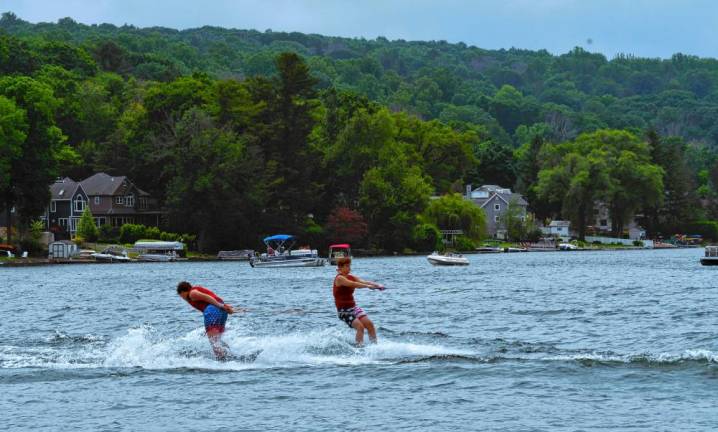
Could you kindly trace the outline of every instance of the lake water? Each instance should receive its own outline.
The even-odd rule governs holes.
[[[0,330],[0,417],[3,430],[203,431],[430,430],[535,431],[620,430],[713,431],[718,430],[718,290],[716,286],[718,268],[700,266],[701,249],[604,252],[563,252],[471,255],[469,267],[431,267],[423,257],[370,258],[354,260],[353,273],[386,284],[387,291],[358,290],[354,296],[378,326],[379,344],[362,349],[353,348],[353,332],[336,317],[330,290],[335,268],[253,269],[245,262],[164,263],[0,268]],[[203,332],[201,315],[175,295],[176,282],[186,279],[214,290],[228,302],[253,309],[230,317],[225,339],[238,354],[263,349],[255,363],[215,362]]]

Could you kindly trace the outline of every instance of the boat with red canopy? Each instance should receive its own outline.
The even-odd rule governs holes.
[[[328,258],[331,265],[335,265],[338,258],[347,257],[351,258],[351,252],[350,245],[346,243],[340,244],[334,244],[329,246],[329,253]]]

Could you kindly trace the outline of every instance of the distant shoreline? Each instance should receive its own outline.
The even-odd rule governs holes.
[[[0,268],[5,267],[25,267],[57,265],[100,264],[104,265],[119,264],[147,264],[160,263],[153,261],[117,261],[113,262],[79,259],[59,259],[37,258],[15,258],[17,259],[0,261]],[[480,251],[461,251],[457,253],[468,255],[481,254],[511,254],[520,253],[543,252],[569,253],[576,252],[601,251],[626,251],[649,250],[663,250],[696,249],[703,247],[699,245],[694,246],[660,247],[651,249],[635,246],[629,246],[617,248],[582,248],[569,251],[549,248],[536,248],[523,251],[494,251],[490,252]],[[222,259],[211,257],[190,257],[171,262],[175,264],[205,262],[231,262],[248,263],[248,260],[234,260]],[[366,258],[370,257],[379,258],[418,256],[426,255],[429,252],[419,252],[408,254],[404,253],[386,254],[378,254],[356,255],[355,258]]]

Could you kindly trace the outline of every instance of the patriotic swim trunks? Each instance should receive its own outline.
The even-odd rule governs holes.
[[[338,314],[338,318],[344,321],[351,328],[354,320],[359,318],[363,316],[367,316],[367,314],[362,308],[358,307],[346,308],[341,308],[337,310]]]
[[[217,331],[221,333],[225,331],[225,325],[228,315],[226,311],[220,309],[213,305],[207,305],[203,313],[204,317],[204,323],[206,331]]]

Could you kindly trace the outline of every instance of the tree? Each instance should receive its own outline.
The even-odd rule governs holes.
[[[539,196],[554,204],[561,203],[562,214],[569,215],[574,225],[578,227],[581,239],[585,236],[585,229],[593,214],[593,208],[601,200],[608,208],[611,216],[613,234],[617,235],[622,232],[624,223],[642,206],[659,204],[661,200],[663,170],[650,161],[650,146],[627,131],[609,130],[600,130],[595,132],[580,135],[576,140],[558,145],[547,145],[541,155],[543,162],[536,190]]]
[[[366,171],[362,180],[360,188],[359,202],[362,213],[366,215],[372,242],[376,245],[392,251],[400,251],[412,244],[412,232],[418,221],[418,215],[424,210],[432,190],[428,180],[417,166],[408,166],[407,159],[400,154],[386,154],[382,155],[378,166]]]
[[[229,131],[217,128],[209,115],[197,107],[186,112],[177,126],[178,151],[173,154],[166,202],[169,212],[169,222],[174,231],[198,233],[198,249],[205,251],[215,251],[221,248],[236,248],[237,244],[252,244],[258,240],[253,235],[264,228],[262,209],[266,207],[266,193],[262,182],[253,182],[257,178],[261,178],[262,163],[254,158],[254,154],[249,151],[246,138]]]
[[[685,232],[684,228],[686,223],[700,219],[699,211],[701,207],[695,192],[697,188],[685,155],[685,145],[682,139],[675,137],[663,138],[651,129],[646,136],[651,149],[651,161],[664,170],[663,182],[664,186],[662,204],[648,205],[644,207],[645,218],[644,222],[649,235],[678,233]]]
[[[441,230],[459,230],[463,231],[463,235],[475,241],[479,241],[486,236],[486,216],[484,211],[471,201],[464,199],[462,195],[457,193],[440,196],[438,199],[432,199],[423,214],[423,220],[433,224]]]
[[[478,142],[474,142],[473,148],[473,152],[478,162],[474,172],[470,178],[472,183],[495,184],[504,187],[509,187],[515,183],[516,179],[513,150],[509,147],[490,139]]]
[[[88,204],[85,208],[82,214],[78,224],[76,235],[85,241],[96,241],[99,235],[99,231],[95,223]]]
[[[327,219],[326,228],[328,232],[330,241],[337,242],[347,242],[353,244],[360,244],[364,243],[367,233],[367,225],[362,215],[356,210],[346,207],[336,207],[331,213]]]
[[[470,169],[474,167],[477,162],[473,154],[471,145],[476,141],[476,136],[471,131],[459,132],[437,121],[423,122],[416,118],[403,114],[397,114],[395,117],[398,130],[397,135],[398,140],[410,144],[411,151],[416,153],[418,161],[422,164],[423,171],[431,177],[436,192],[445,194],[456,181],[463,183]]]
[[[10,76],[0,78],[0,95],[4,100],[2,109],[14,124],[8,131],[9,141],[4,147],[10,148],[9,154],[17,156],[11,163],[9,182],[5,179],[5,207],[9,217],[10,209],[16,206],[22,226],[28,227],[31,220],[42,214],[49,200],[49,191],[48,186],[57,176],[60,163],[73,164],[78,162],[77,154],[63,144],[64,138],[60,129],[55,126],[54,115],[58,105],[50,87],[31,78]],[[23,109],[26,119],[19,113],[16,109]],[[23,148],[18,151],[19,142]],[[25,139],[20,141],[26,132]]]
[[[580,240],[585,238],[586,230],[596,202],[603,198],[603,192],[608,186],[607,168],[602,152],[595,150],[588,155],[583,155],[576,152],[567,152],[559,157],[555,163],[546,167],[539,172],[539,181],[536,187],[538,196],[552,204],[558,204],[561,208],[561,213],[570,219],[573,225],[577,227]],[[548,151],[562,153],[562,146],[556,148],[550,145]]]
[[[651,162],[650,151],[648,144],[629,132],[610,130],[600,130],[589,134],[583,134],[576,139],[576,145],[583,149],[600,149],[604,152],[609,184],[605,196],[605,201],[609,209],[611,217],[613,235],[618,236],[622,234],[624,225],[636,212],[640,207],[662,203],[663,178],[664,170]]]
[[[516,171],[517,177],[515,185],[516,192],[523,194],[526,198],[529,205],[529,209],[536,214],[541,219],[549,217],[551,214],[560,210],[560,208],[551,207],[546,201],[539,199],[535,189],[538,182],[538,174],[541,169],[541,161],[540,154],[545,142],[544,136],[548,133],[547,125],[543,124],[536,124],[531,127],[521,126],[517,129],[517,136],[521,145],[514,153],[514,158],[516,162]]]
[[[498,121],[501,125],[509,134],[513,134],[517,127],[522,124],[530,124],[534,123],[538,110],[538,106],[536,102],[530,98],[525,98],[517,89],[510,85],[503,85],[496,93],[491,100],[490,107],[490,112]]]
[[[270,193],[272,197],[272,211],[283,213],[281,223],[288,229],[300,229],[306,218],[321,198],[321,189],[316,181],[317,165],[313,162],[320,159],[320,154],[309,144],[309,137],[317,122],[315,111],[319,105],[314,86],[317,80],[312,77],[306,64],[299,56],[293,53],[281,53],[276,60],[278,76],[271,81],[271,86],[264,95],[267,105],[267,121],[266,128],[260,136],[264,149],[267,164],[271,165],[274,177]]]
[[[522,210],[515,199],[511,199],[504,214],[500,217],[500,222],[502,226],[506,231],[508,240],[513,242],[532,241],[536,241],[540,235],[536,234],[537,229],[534,217],[530,214],[523,214]]]

